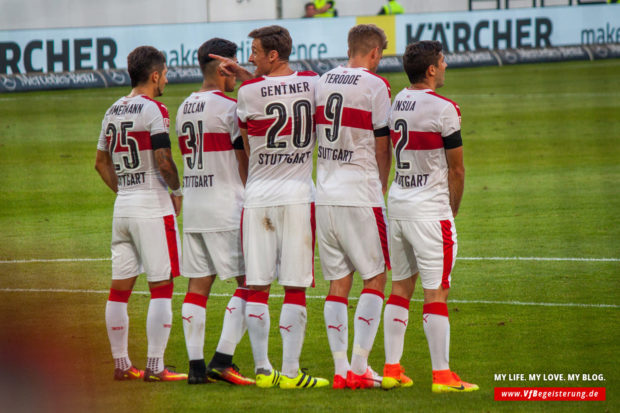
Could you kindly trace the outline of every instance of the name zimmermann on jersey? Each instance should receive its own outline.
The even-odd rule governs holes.
[[[417,174],[407,175],[402,175],[396,170],[394,181],[395,183],[404,188],[416,187],[425,186],[428,180],[429,174],[423,174],[415,175]]]
[[[132,173],[120,175],[118,177],[118,187],[126,187],[145,183],[145,172],[139,172],[137,173]]]
[[[274,165],[283,163],[294,164],[303,163],[307,161],[311,156],[311,150],[303,153],[289,154],[264,154],[262,153],[258,155],[258,165]]]
[[[213,179],[214,175],[212,173],[208,175],[188,176],[184,176],[183,181],[184,182],[183,186],[186,187],[213,187]]]
[[[120,105],[113,105],[108,111],[107,115],[118,115],[133,114],[137,114],[141,112],[145,104],[128,104],[130,105],[123,104]]]
[[[327,148],[319,145],[318,152],[318,158],[329,160],[340,161],[347,163],[351,161],[354,151],[343,149],[337,149]]]

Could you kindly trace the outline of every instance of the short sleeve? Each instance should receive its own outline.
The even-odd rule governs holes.
[[[163,133],[169,134],[169,115],[166,106],[159,102],[154,101],[147,106],[145,116],[146,124],[148,132],[150,132],[151,136]]]
[[[442,112],[440,117],[441,125],[441,136],[444,137],[450,136],[461,129],[461,121],[460,112],[457,105],[447,104],[445,108]]]
[[[106,124],[106,117],[104,117],[98,142],[97,149],[99,150],[108,152],[109,150],[109,141],[107,140],[105,130],[107,125]]]
[[[382,81],[377,81],[378,84],[372,97],[372,119],[373,129],[376,130],[386,127],[388,124],[391,106],[388,86]]]
[[[237,103],[236,117],[238,120],[238,127],[245,129],[247,129],[248,108],[245,95],[245,88],[240,88],[238,92]]]

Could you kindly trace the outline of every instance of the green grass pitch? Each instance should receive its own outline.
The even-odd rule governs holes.
[[[416,384],[410,389],[359,391],[310,390],[300,391],[232,387],[222,383],[200,386],[175,383],[113,382],[113,366],[104,323],[104,311],[110,279],[110,261],[79,261],[75,258],[108,258],[114,195],[105,187],[94,170],[96,144],[104,111],[128,88],[10,94],[0,95],[0,302],[0,397],[5,411],[257,411],[396,411],[618,411],[620,326],[620,60],[598,61],[447,70],[447,85],[438,92],[460,103],[466,167],[466,188],[457,224],[459,249],[449,306],[451,326],[451,367],[466,380],[480,384],[481,391],[471,394],[432,395],[430,358],[421,323],[421,290],[415,293],[402,363]],[[308,292],[308,325],[301,363],[311,373],[332,379],[333,368],[323,321],[323,299],[328,289],[316,261],[317,288]],[[494,387],[605,387],[607,400],[603,402],[494,402]],[[144,368],[146,353],[145,321],[148,295],[135,292],[130,301],[130,356],[135,364]],[[186,372],[187,362],[180,312],[187,280],[178,278],[173,301],[174,321],[165,361]],[[207,307],[206,359],[210,358],[219,338],[224,306],[234,285],[217,281]],[[275,367],[281,364],[281,348],[277,326],[282,290],[276,286],[270,299],[272,319],[270,357]],[[197,85],[168,85],[161,100],[169,107],[173,125],[178,105]],[[528,381],[529,374],[602,374],[605,381]],[[247,375],[254,368],[247,334],[238,347],[234,360]],[[370,357],[370,364],[380,372],[384,360],[382,327]],[[387,74],[394,95],[407,84],[405,74]],[[495,380],[495,374],[525,374],[525,382]],[[147,291],[145,280],[141,278],[135,291]],[[350,300],[350,319],[358,301]],[[357,297],[362,286],[357,282],[352,295]],[[181,167],[177,144],[172,151]],[[57,260],[46,262],[20,262],[34,259]],[[546,260],[518,259],[537,256]]]

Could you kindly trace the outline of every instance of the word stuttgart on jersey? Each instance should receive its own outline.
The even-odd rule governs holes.
[[[213,180],[214,174],[210,174],[208,175],[188,176],[184,176],[183,180],[184,182],[184,187],[213,187]]]
[[[133,114],[137,114],[141,112],[143,108],[144,104],[123,104],[119,105],[113,105],[108,111],[107,115],[118,115]]]
[[[124,187],[142,184],[145,183],[145,172],[140,172],[136,173],[133,173],[118,175],[118,185]]]
[[[261,95],[262,97],[294,94],[295,93],[310,92],[309,83],[307,82],[298,82],[298,83],[275,85],[261,87]]]
[[[311,151],[293,154],[262,154],[262,153],[258,155],[258,165],[274,165],[284,163],[293,164],[304,163],[311,158]]]
[[[401,175],[397,170],[395,173],[394,182],[400,186],[404,188],[416,187],[425,186],[428,180],[429,174],[423,174],[415,175],[417,174],[407,175]]]
[[[329,160],[340,161],[347,163],[351,161],[354,151],[344,149],[340,149],[336,148],[335,149],[323,147],[324,146],[319,146],[318,151],[318,158]]]

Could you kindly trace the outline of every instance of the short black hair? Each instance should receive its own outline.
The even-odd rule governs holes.
[[[165,55],[157,49],[151,46],[140,46],[133,50],[127,57],[128,70],[131,81],[131,86],[135,87],[146,82],[151,74],[156,71],[163,71],[166,63]]]
[[[269,53],[272,49],[278,52],[279,59],[283,61],[288,61],[292,50],[292,39],[288,30],[281,26],[273,25],[256,29],[250,32],[248,36],[254,39],[259,39],[264,52]]]
[[[441,51],[442,53],[442,44],[438,41],[419,41],[408,45],[403,56],[403,67],[411,83],[417,83],[425,80],[427,68],[432,65],[437,66],[439,62]]]
[[[201,71],[204,75],[208,64],[215,60],[208,55],[210,54],[215,54],[224,57],[231,58],[235,57],[237,50],[237,45],[234,43],[228,40],[220,38],[212,38],[203,43],[198,50],[198,59]]]

